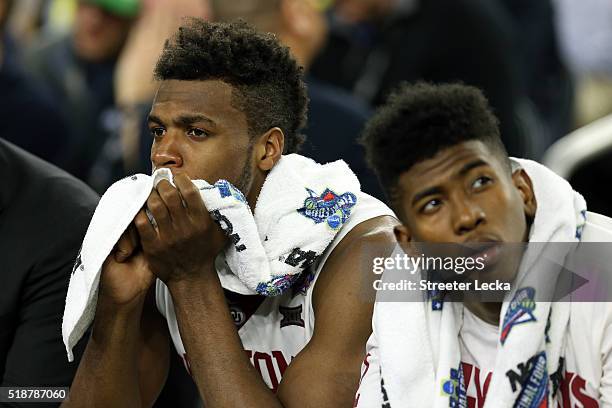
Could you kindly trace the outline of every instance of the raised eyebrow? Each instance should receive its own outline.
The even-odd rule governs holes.
[[[430,188],[429,188],[419,192],[413,197],[412,203],[413,207],[417,202],[426,197],[432,195],[440,194],[442,192],[441,188],[437,187],[432,187]]]

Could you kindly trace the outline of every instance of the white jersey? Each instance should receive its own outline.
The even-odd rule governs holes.
[[[304,271],[296,284],[281,296],[265,298],[253,313],[238,308],[230,304],[230,310],[236,324],[244,349],[253,365],[261,373],[263,380],[275,392],[285,370],[292,360],[309,342],[313,334],[315,322],[315,316],[312,305],[312,297],[316,281],[328,257],[341,240],[357,225],[365,221],[379,216],[388,215],[395,216],[391,209],[378,200],[364,193],[359,193],[357,202],[348,220],[322,255],[308,270]],[[181,338],[170,293],[166,286],[159,279],[156,283],[156,301],[158,309],[166,319],[172,340],[177,351],[189,370],[189,365]]]
[[[564,363],[560,374],[556,408],[612,408],[612,302],[572,302],[566,342],[563,352]],[[492,395],[487,397],[496,355],[499,335],[498,328],[481,321],[466,309],[460,334],[461,364],[465,383],[467,408],[483,407],[486,398],[496,398]],[[390,406],[382,375],[380,338],[389,334],[380,332],[375,318],[373,324],[373,333],[367,344],[367,354],[361,369],[362,375],[354,406],[358,408],[376,408]],[[612,219],[595,213],[587,212],[586,222],[582,236],[582,242],[612,242]],[[406,360],[406,369],[418,376],[420,371]],[[509,377],[521,374],[521,368],[505,374]],[[398,345],[404,340],[404,334],[391,333],[399,338]],[[410,319],[410,316],[399,315],[397,319]]]
[[[612,306],[608,303],[572,303],[567,342],[563,351],[564,364],[557,393],[558,408],[586,407],[591,408],[610,406],[610,393],[605,391],[607,378],[601,378],[605,365],[609,365],[606,356],[610,356],[612,341],[609,335],[609,322]],[[460,334],[461,365],[465,383],[467,404],[468,408],[483,407],[486,398],[496,398],[487,394],[495,363],[499,335],[497,327],[483,321],[465,308],[462,328]],[[590,330],[585,331],[587,321]],[[516,368],[516,374],[520,374],[520,369]],[[598,343],[592,339],[598,339]]]

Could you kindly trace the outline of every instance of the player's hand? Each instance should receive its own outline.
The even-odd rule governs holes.
[[[168,181],[162,180],[149,196],[146,205],[155,220],[157,227],[152,226],[142,209],[134,220],[141,239],[142,247],[152,272],[160,279],[167,283],[179,281],[198,279],[210,270],[215,258],[227,243],[227,238],[219,227],[211,218],[202,201],[199,191],[186,175],[180,174],[173,178],[177,188],[173,187]]]
[[[114,249],[114,260],[120,263],[124,262],[136,251],[139,244],[139,239],[135,227],[132,223],[121,236]]]
[[[99,300],[111,305],[125,307],[129,307],[137,305],[139,301],[144,298],[155,277],[148,266],[142,250],[134,248],[132,252],[127,258],[122,258],[126,255],[119,256],[116,250],[108,256],[103,266],[102,270],[99,296]]]

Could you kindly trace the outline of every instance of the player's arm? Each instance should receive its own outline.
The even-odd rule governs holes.
[[[189,359],[192,376],[206,407],[262,407],[271,408],[280,406],[274,394],[269,390],[247,358],[228,308],[218,275],[214,267],[214,258],[227,244],[227,238],[213,222],[204,206],[199,192],[186,175],[180,174],[174,178],[178,191],[163,179],[151,193],[146,205],[156,221],[156,228],[150,224],[144,210],[134,218],[149,270],[165,283],[171,294],[182,340]],[[117,362],[117,367],[125,363]]]
[[[313,337],[307,346],[292,362],[285,372],[277,394],[285,407],[352,407],[360,379],[360,368],[366,354],[366,343],[372,331],[372,320],[373,302],[365,300],[374,277],[371,258],[389,256],[395,244],[393,228],[398,222],[390,217],[381,217],[364,222],[357,226],[332,253],[318,279],[314,291],[313,305],[316,321]]]
[[[169,342],[167,330],[163,318],[155,308],[152,278],[143,273],[144,258],[140,255],[124,263],[115,262],[111,255],[104,268],[92,333],[71,387],[68,399],[63,402],[62,407],[130,407],[151,406],[157,397],[166,379],[169,359]]]
[[[300,357],[292,378],[278,397],[270,391],[246,356],[233,320],[230,314],[214,263],[215,257],[224,247],[228,239],[212,221],[202,202],[199,192],[187,176],[180,174],[175,177],[176,189],[163,179],[147,199],[147,206],[156,221],[157,229],[150,225],[143,211],[135,219],[144,252],[152,272],[167,285],[172,297],[181,337],[189,358],[192,375],[206,407],[230,407],[243,406],[269,408],[287,406],[339,406],[337,402],[350,406],[359,378],[359,367],[364,355],[365,344],[371,330],[372,304],[362,303],[359,296],[362,278],[359,243],[368,237],[374,241],[374,237],[383,238],[383,243],[389,246],[394,242],[391,217],[365,222],[345,237],[328,261],[316,291],[317,325],[314,342],[305,355]]]
[[[197,279],[171,282],[169,288],[173,298],[178,323],[185,348],[190,360],[191,371],[205,405],[209,407],[233,407],[237,406],[262,407],[351,407],[360,377],[360,366],[365,354],[365,345],[371,330],[372,303],[364,302],[361,291],[367,272],[361,255],[362,245],[374,245],[382,252],[373,256],[385,256],[391,253],[394,241],[392,229],[395,222],[390,216],[362,223],[351,232],[333,252],[316,284],[314,304],[317,321],[313,338],[309,344],[293,361],[285,373],[277,395],[271,392],[247,358],[227,306],[221,285],[212,264],[203,267]]]
[[[231,317],[217,273],[212,263],[201,267],[201,278],[191,281],[180,281],[167,284],[173,299],[176,316],[183,343],[189,359],[191,373],[205,406],[213,408],[226,407],[277,408],[282,406],[276,397],[265,384],[246,356],[234,322]]]

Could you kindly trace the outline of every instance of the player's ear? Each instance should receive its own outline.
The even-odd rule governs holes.
[[[514,185],[517,189],[520,195],[523,204],[525,215],[529,218],[533,218],[535,215],[537,207],[537,204],[533,187],[532,182],[526,172],[522,169],[518,169],[513,172],[512,176],[512,180]]]
[[[281,129],[277,127],[274,127],[269,130],[259,137],[255,144],[254,149],[255,158],[258,168],[263,171],[268,171],[272,169],[275,164],[279,161],[282,155],[284,147],[284,135]]]
[[[411,235],[408,229],[405,225],[401,224],[394,227],[394,232],[397,242],[401,244],[406,244],[410,242],[411,236]]]
[[[401,224],[394,227],[394,232],[396,239],[398,243],[402,249],[406,254],[413,255],[419,253],[419,251],[416,247],[416,243],[414,242],[414,238],[409,228],[405,224]]]

